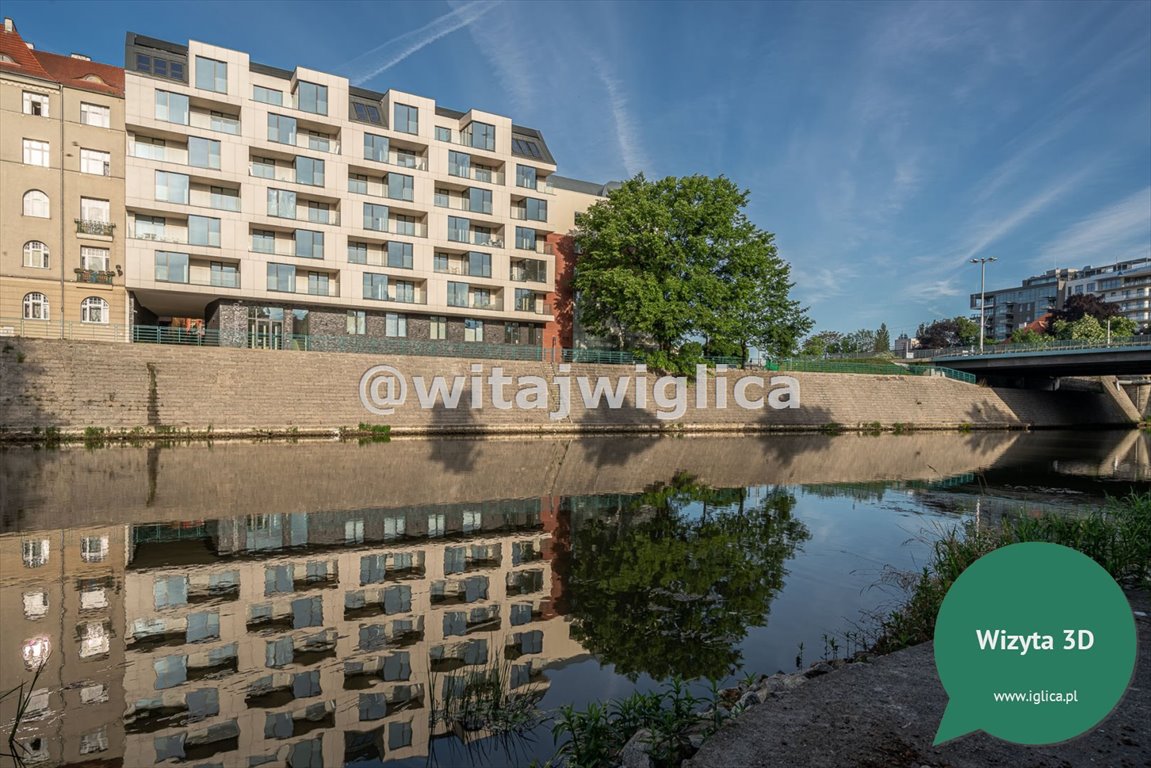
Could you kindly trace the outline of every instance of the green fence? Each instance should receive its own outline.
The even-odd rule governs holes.
[[[976,383],[976,377],[968,373],[939,366],[925,365],[899,365],[892,363],[861,363],[816,359],[787,359],[789,360],[770,361],[765,364],[766,368],[779,371],[887,375],[938,376],[967,383]]]

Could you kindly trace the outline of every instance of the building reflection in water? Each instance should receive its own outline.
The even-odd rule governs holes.
[[[458,697],[471,681],[496,671],[505,696],[525,692],[537,697],[546,689],[545,666],[584,653],[555,612],[563,591],[552,565],[558,542],[560,500],[547,498],[421,508],[302,514],[260,514],[237,518],[8,535],[0,538],[0,585],[4,651],[0,663],[5,689],[30,680],[42,660],[20,735],[27,763],[55,765],[109,759],[133,766],[175,761],[197,766],[264,765],[316,766],[425,756],[432,739],[467,727],[448,718],[428,717],[438,701]]]

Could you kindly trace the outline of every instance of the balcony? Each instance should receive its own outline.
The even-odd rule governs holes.
[[[470,232],[466,233],[449,231],[447,239],[452,242],[459,242],[498,249],[503,248],[503,239],[498,237],[493,237],[489,234],[474,232]]]
[[[482,279],[491,279],[491,274],[474,273],[470,272],[468,266],[461,264],[449,264],[445,267],[440,265],[434,268],[435,273],[474,277]]]
[[[204,274],[193,266],[193,271],[185,276],[183,280],[170,278],[164,279],[157,278],[156,282],[200,286],[239,289],[240,285],[240,276],[238,272],[213,272]]]
[[[469,294],[466,302],[458,300],[454,300],[449,295],[448,306],[454,307],[498,311],[503,310],[503,302],[501,297],[493,297],[487,298],[474,294]]]
[[[543,224],[547,223],[546,217],[542,219],[538,218],[529,218],[525,209],[513,206],[511,209],[511,218],[515,220],[526,221],[534,221]]]
[[[412,158],[406,155],[401,155],[391,150],[383,163],[405,169],[423,171],[427,171],[428,166],[426,158],[418,157]]]
[[[112,286],[116,273],[112,271],[100,270],[94,270],[74,268],[75,282],[80,283],[106,284]]]
[[[340,211],[316,209],[300,208],[291,215],[289,211],[268,211],[267,217],[317,224],[340,225]]]
[[[515,311],[541,315],[551,315],[551,304],[546,302],[534,299],[530,300],[519,300],[516,302]]]
[[[440,195],[436,195],[435,204],[437,207],[469,212],[488,216],[492,216],[492,206],[490,203],[485,206],[477,208],[473,208],[469,200],[465,198],[453,197],[447,197]]]
[[[492,170],[485,167],[465,166],[449,166],[448,175],[455,178],[467,179],[484,183],[496,185],[503,185],[505,181],[505,174],[501,171]]]
[[[86,234],[113,237],[116,224],[105,221],[82,219],[75,219],[76,229],[77,234]]]
[[[555,252],[552,244],[538,238],[532,245],[527,245],[517,242],[516,249],[525,251],[534,252],[538,254],[551,255]]]
[[[539,193],[550,195],[555,195],[555,192],[549,180],[545,179],[541,180],[537,179],[534,185],[524,183],[518,180],[516,184],[516,189],[530,190]],[[517,193],[513,189],[513,194]]]

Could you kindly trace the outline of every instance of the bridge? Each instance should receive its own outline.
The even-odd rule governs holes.
[[[1106,342],[1072,341],[1055,341],[1040,345],[1002,345],[988,346],[981,352],[977,347],[918,350],[912,354],[916,359],[930,359],[933,363],[980,376],[992,377],[1055,378],[1069,376],[1110,376],[1151,375],[1151,337],[1135,337]]]

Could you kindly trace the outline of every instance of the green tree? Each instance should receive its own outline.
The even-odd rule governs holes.
[[[1038,332],[1030,328],[1020,328],[1015,331],[1010,338],[1010,343],[1016,344],[1039,345],[1051,342],[1051,337],[1043,333]]]
[[[882,323],[876,334],[874,351],[879,354],[887,354],[892,351],[892,347],[890,333],[885,323]]]
[[[648,182],[641,173],[577,216],[575,240],[581,252],[573,283],[579,297],[580,320],[590,332],[671,355],[678,344],[692,335],[706,339],[711,346],[736,345],[745,355],[752,345],[773,356],[788,355],[812,323],[803,307],[791,298],[790,266],[778,257],[773,235],[756,227],[744,213],[749,195],[724,177],[689,176]]]
[[[978,342],[979,334],[979,324],[963,316],[958,316],[953,318],[937,320],[929,324],[921,324],[916,334],[922,348],[940,348],[960,346],[970,346]]]
[[[822,331],[805,339],[801,347],[801,354],[808,356],[815,356],[822,357],[824,354],[832,353],[832,347],[838,348],[838,344],[843,335],[838,332],[834,331]]]
[[[1106,341],[1108,337],[1107,320],[1102,321],[1091,315],[1085,314],[1076,320],[1056,319],[1051,324],[1051,333],[1056,339],[1065,340],[1092,341]],[[1109,317],[1111,338],[1121,338],[1134,335],[1136,328],[1136,323],[1131,319],[1124,317]]]
[[[790,515],[796,499],[782,491],[747,509],[745,489],[713,489],[682,473],[623,506],[615,516],[600,516],[582,525],[574,534],[568,581],[572,638],[632,679],[645,672],[657,680],[673,676],[722,678],[739,665],[738,645],[749,627],[764,624],[773,598],[783,584],[783,564],[809,535],[804,525]]]
[[[850,354],[869,355],[874,352],[876,344],[876,332],[869,329],[859,329],[859,330],[846,334],[841,340],[839,344],[839,352],[843,354]]]

